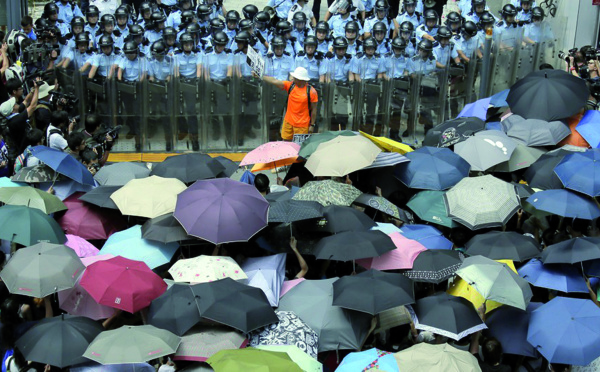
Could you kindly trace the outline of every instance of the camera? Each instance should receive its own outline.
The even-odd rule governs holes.
[[[588,79],[587,82],[589,83],[590,93],[597,101],[600,101],[600,81],[592,79]]]
[[[59,106],[59,105],[63,107],[64,111],[70,112],[75,108],[79,101],[79,99],[72,93],[64,93],[52,91],[50,93],[50,98],[49,102],[55,107]]]
[[[568,51],[568,53],[566,53],[563,51],[559,51],[558,54],[558,58],[559,58],[568,62],[569,62],[569,57],[571,57],[575,58],[575,54],[577,53],[578,49],[579,48],[573,48]]]

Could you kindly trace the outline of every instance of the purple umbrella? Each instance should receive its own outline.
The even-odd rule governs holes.
[[[491,313],[486,320],[486,324],[490,334],[501,342],[504,353],[511,354],[521,355],[529,357],[537,357],[537,351],[532,345],[527,342],[527,333],[531,312],[540,307],[542,303],[531,302],[527,307],[526,311],[509,306],[502,306]]]
[[[277,307],[279,303],[279,298],[285,275],[286,252],[278,254],[264,257],[248,258],[241,267],[248,277],[248,285],[254,287],[260,288],[265,294],[271,306]]]
[[[457,118],[464,117],[475,117],[479,118],[484,121],[487,119],[487,113],[492,97],[481,99],[472,103],[466,105],[457,117]]]
[[[225,178],[220,179],[200,180],[178,195],[174,216],[181,224],[188,234],[208,241],[217,244],[232,242],[245,242],[266,226],[269,204],[254,186]]]

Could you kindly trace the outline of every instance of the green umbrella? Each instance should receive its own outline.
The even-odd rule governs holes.
[[[305,185],[294,195],[293,200],[300,200],[315,201],[325,206],[333,205],[350,206],[354,201],[358,197],[362,194],[360,191],[351,185],[331,180],[326,180],[322,181],[310,181]]]
[[[515,150],[508,161],[499,164],[490,169],[491,171],[498,172],[513,172],[522,169],[527,168],[544,154],[547,152],[544,149],[532,147],[525,146],[524,144],[518,144]]]
[[[320,363],[298,347],[294,345],[259,345],[255,348],[270,351],[279,352],[283,352],[287,354],[303,371],[308,372],[322,372],[323,367],[321,363]]]
[[[66,237],[60,225],[52,218],[38,209],[23,206],[5,205],[0,208],[0,239],[2,239],[28,246],[41,242],[47,242],[61,244],[66,241]]]
[[[12,176],[11,180],[15,182],[38,183],[56,181],[60,179],[60,175],[53,170],[45,164],[40,164],[30,167],[26,167],[22,168],[19,172]]]
[[[307,159],[315,152],[317,148],[321,143],[329,141],[339,136],[352,136],[357,135],[353,132],[348,130],[342,131],[330,131],[322,133],[312,135],[302,143],[299,153],[299,156]]]
[[[28,186],[23,187],[0,188],[0,201],[9,205],[21,205],[38,209],[47,214],[48,214],[67,209],[64,203],[57,197],[47,192]]]
[[[278,372],[282,371],[291,372],[302,372],[302,370],[290,357],[287,353],[261,350],[254,348],[244,348],[246,349],[228,350],[222,350],[217,353],[208,359],[207,363],[211,365],[215,372],[246,372],[250,371],[263,372]]]
[[[452,228],[456,227],[459,225],[449,217],[444,200],[445,191],[434,191],[426,190],[418,193],[411,198],[407,205],[420,219],[440,225]]]

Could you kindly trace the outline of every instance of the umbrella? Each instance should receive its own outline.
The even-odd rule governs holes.
[[[185,183],[190,183],[200,179],[216,178],[226,168],[207,154],[193,153],[169,157],[155,166],[149,174],[167,178],[176,178]]]
[[[498,172],[512,172],[529,167],[532,164],[542,156],[546,151],[538,148],[528,147],[522,144],[518,144],[515,150],[508,161],[504,163],[501,163],[491,168],[491,171]]]
[[[452,249],[453,243],[443,236],[441,232],[433,226],[415,224],[413,225],[403,225],[401,229],[396,230],[401,233],[404,237],[417,241],[428,249]]]
[[[333,293],[333,283],[339,278],[332,278],[321,280],[305,280],[293,288],[281,298],[278,311],[292,311],[314,331],[318,334],[318,342],[319,352],[348,349],[356,350],[360,349],[368,333],[372,317],[367,314],[345,309],[332,305]]]
[[[46,192],[29,186],[21,187],[0,188],[0,201],[8,205],[21,205],[38,209],[47,214],[67,209],[67,208],[59,198]]]
[[[247,241],[267,225],[267,219],[269,204],[253,186],[229,179],[200,180],[195,183],[177,197],[177,205],[175,209],[174,216],[181,224],[188,234],[217,244],[232,242]]]
[[[527,202],[537,209],[555,214],[563,217],[583,219],[588,220],[592,220],[600,216],[600,209],[594,202],[575,193],[562,189],[558,190],[547,190],[537,192],[528,198]]]
[[[588,289],[584,279],[575,267],[566,265],[545,265],[538,259],[532,259],[518,270],[519,275],[536,287],[546,288],[568,293],[573,292],[588,293]]]
[[[125,229],[127,225],[122,216],[117,211],[105,209],[86,203],[79,199],[83,194],[80,192],[76,192],[63,201],[68,208],[65,214],[58,218],[58,222],[65,231],[70,234],[79,236],[85,239],[106,239],[114,233]]]
[[[352,231],[361,231],[368,230],[377,224],[364,213],[354,208],[334,205],[331,205],[323,208],[323,215],[327,222],[324,229],[325,231],[336,234],[341,232]]]
[[[221,350],[245,348],[248,342],[246,338],[238,332],[221,326],[197,326],[182,336],[181,342],[173,359],[178,360],[205,362],[207,359]]]
[[[566,155],[554,169],[554,171],[566,188],[594,197],[600,195],[600,163],[597,170],[595,165],[600,159],[600,149],[592,149],[585,152],[577,152]]]
[[[463,117],[450,120],[435,126],[427,132],[422,146],[445,147],[449,147],[463,141],[472,136],[477,132],[485,130],[485,122],[479,118],[469,117]]]
[[[406,276],[416,282],[441,283],[443,281],[454,275],[455,273],[462,264],[461,255],[458,251],[446,250],[426,250],[428,251],[421,252],[414,261],[412,269],[402,273]]]
[[[414,240],[409,239],[397,232],[389,234],[396,247],[396,249],[385,253],[378,257],[368,258],[356,260],[356,263],[368,269],[386,270],[409,269],[413,268],[413,262],[420,253],[426,250],[425,246]]]
[[[279,222],[287,223],[314,218],[319,218],[323,216],[323,206],[317,202],[300,200],[291,200],[291,195],[289,200],[278,201],[270,203],[268,218],[268,222],[272,223]],[[283,192],[287,194],[289,192]]]
[[[295,163],[303,162],[303,160],[300,160],[298,156],[287,158],[268,163],[255,163],[251,169],[251,174],[254,178],[254,173],[262,171],[274,169],[282,167],[290,166]],[[276,172],[277,174],[277,169]]]
[[[175,219],[172,213],[160,216],[148,220],[143,224],[141,229],[142,233],[142,238],[159,242],[166,243],[176,242],[191,239],[179,222]]]
[[[83,317],[72,316],[64,314],[56,317],[43,319],[36,324],[31,328],[16,341],[16,346],[23,354],[26,360],[63,368],[69,366],[88,361],[82,356],[89,344],[99,334],[103,331],[103,327],[98,323],[90,319]]]
[[[592,148],[600,148],[600,132],[598,129],[598,125],[600,125],[600,113],[596,110],[587,110],[579,122],[576,127],[576,131],[589,143]]]
[[[193,286],[186,284],[176,283],[171,286],[161,295],[157,298],[153,300],[149,307],[147,319],[148,323],[161,329],[165,329],[178,335],[182,336],[198,323],[201,319],[198,304],[201,299],[197,297],[193,290]]]
[[[484,234],[476,235],[465,244],[466,252],[469,256],[481,255],[493,260],[507,259],[520,262],[540,255],[542,250],[541,245],[534,239],[528,236],[511,231],[492,231]]]
[[[424,190],[413,196],[407,204],[407,205],[420,219],[440,225],[452,228],[459,225],[449,217],[444,200],[444,196],[445,192],[443,191]]]
[[[407,307],[411,313],[416,329],[427,331],[457,340],[486,328],[486,326],[480,318],[472,304],[464,298],[452,296],[444,292],[439,292],[433,295],[417,300],[415,304],[411,307]]]
[[[192,287],[193,293],[201,299],[198,303],[200,315],[204,318],[227,325],[246,333],[269,324],[278,322],[278,319],[270,305],[266,296],[262,290],[237,282],[230,278],[226,278],[212,282],[197,284]]]
[[[529,283],[520,277],[504,264],[499,263],[482,256],[475,256],[464,259],[462,266],[455,272],[477,290],[485,299],[489,299],[525,310],[527,305],[533,295]]]
[[[457,118],[464,117],[475,117],[480,119],[484,121],[487,119],[487,113],[492,97],[487,97],[489,98],[484,98],[476,101],[472,103],[466,104],[462,110],[458,115]]]
[[[54,182],[43,182],[39,183],[39,189],[48,191],[52,187],[54,191],[54,195],[63,201],[73,194],[79,191],[86,193],[94,189],[96,186],[80,184],[73,180],[69,179]]]
[[[354,204],[366,206],[382,212],[386,214],[402,221],[405,223],[409,223],[412,219],[412,215],[408,212],[398,207],[383,197],[369,194],[362,193],[354,202]]]
[[[600,309],[590,300],[556,297],[531,313],[528,330],[527,341],[532,345],[551,363],[556,363],[572,365],[586,365],[600,356],[600,349],[597,345],[600,341]]]
[[[63,244],[68,247],[73,249],[76,253],[78,257],[82,258],[86,257],[95,256],[99,253],[99,250],[93,245],[86,240],[78,236],[73,235],[69,234],[66,234],[67,241]]]
[[[510,91],[509,89],[506,89],[502,91],[491,96],[490,104],[491,106],[500,108],[501,107],[508,107],[508,102],[507,104],[506,100]]]
[[[356,275],[350,276],[344,276],[333,283],[333,305],[374,315],[395,307],[404,305],[414,303],[414,290],[412,281],[401,274],[383,272],[371,269]]]
[[[304,166],[315,176],[333,176],[342,177],[372,164],[381,150],[372,142],[368,139],[362,136],[339,136],[329,141],[319,144],[316,151],[312,154]],[[339,154],[345,154],[341,158]]]
[[[176,282],[186,282],[201,283],[214,281],[228,277],[237,280],[247,279],[247,276],[237,263],[231,257],[225,256],[210,256],[203,255],[188,259],[179,259],[168,271]]]
[[[121,162],[102,167],[96,174],[94,177],[97,182],[101,185],[112,186],[123,186],[133,179],[139,179],[148,177],[150,175],[150,171],[143,163]]]
[[[515,187],[518,195],[519,197],[522,201],[535,193],[534,189],[528,185],[523,183],[519,183],[511,182]]]
[[[565,120],[571,131],[570,135],[558,144],[559,146],[568,145],[579,147],[587,148],[591,147],[580,134],[576,129],[580,121],[583,117],[583,113],[579,113],[574,115],[565,119]]]
[[[94,178],[87,168],[82,163],[78,161],[71,155],[65,152],[44,146],[35,146],[31,148],[31,153],[42,162],[57,172],[81,184],[95,185]]]
[[[132,313],[136,312],[146,307],[166,290],[167,285],[160,277],[151,271],[145,263],[118,256],[107,260],[95,262],[87,267],[80,281],[81,286],[100,304],[123,310]]]
[[[109,254],[118,255],[133,260],[145,262],[152,270],[170,262],[173,256],[180,246],[176,243],[164,243],[143,239],[140,225],[135,225],[130,228],[113,234],[108,239],[101,250],[101,254]]]
[[[11,180],[15,182],[30,183],[52,182],[59,179],[58,173],[48,166],[44,164],[40,164],[30,167],[24,167],[11,177]]]
[[[571,134],[571,132],[567,124],[561,121],[546,121],[538,119],[526,119],[521,116],[513,114],[501,122],[505,131],[509,137],[514,138],[518,141],[527,146],[554,146]]]
[[[84,364],[79,364],[70,368],[70,371],[75,372],[154,372],[156,371],[155,367],[145,363],[121,364],[114,364],[104,365],[94,362],[88,360],[88,362]]]
[[[66,241],[65,235],[58,223],[52,218],[38,209],[21,206],[5,205],[0,208],[0,239],[2,239],[28,246],[41,242],[47,242],[60,244]]]
[[[355,132],[343,130],[345,131],[329,131],[312,135],[302,143],[298,155],[306,159],[308,159],[317,149],[317,148],[321,143],[329,141],[339,136],[355,136]]]
[[[137,216],[151,218],[157,217],[174,211],[177,199],[177,195],[186,189],[185,184],[177,179],[171,178],[164,178],[156,176],[152,176],[142,179],[134,179],[130,181],[124,186],[112,194],[111,198],[115,203],[123,215]]]
[[[254,348],[268,351],[281,352],[285,352],[292,360],[295,363],[305,372],[322,372],[323,368],[322,364],[302,350],[298,346],[286,345],[259,345]]]
[[[486,319],[486,323],[490,336],[496,338],[502,345],[503,352],[507,354],[512,354],[535,358],[538,356],[536,349],[527,342],[527,330],[532,312],[542,306],[542,303],[532,302],[527,307],[526,311],[512,307],[504,306],[489,314]]]
[[[277,202],[282,201],[291,200],[292,198],[299,189],[300,188],[292,186],[292,189],[286,191],[282,191],[272,192],[266,195],[264,198],[270,202]]]
[[[374,162],[370,165],[363,168],[363,170],[370,169],[386,167],[390,167],[398,164],[407,162],[411,161],[407,157],[394,152],[380,152],[377,156]]]
[[[344,358],[339,366],[336,370],[336,372],[350,372],[372,370],[382,370],[388,372],[399,372],[399,367],[392,353],[373,348],[363,351],[350,353]]]
[[[462,158],[446,148],[423,147],[405,155],[411,162],[402,163],[395,166],[394,171],[395,176],[408,187],[415,189],[440,190],[444,190],[453,186],[469,174],[470,165]]]
[[[586,261],[582,263],[583,267],[583,271],[585,275],[595,277],[600,277],[600,260],[589,260],[591,261]]]
[[[84,195],[80,196],[80,199],[88,203],[90,203],[100,207],[111,209],[118,209],[117,205],[114,202],[110,197],[115,192],[121,188],[121,186],[99,186],[92,190],[85,193]]]
[[[511,217],[515,214],[520,207],[520,200],[517,195],[514,185],[508,183],[489,175],[479,177],[465,178],[445,194],[444,197],[449,216],[456,221],[464,225],[473,230],[490,227],[502,226],[506,224]]]
[[[479,372],[481,369],[477,360],[470,352],[460,350],[446,343],[438,345],[433,345],[426,343],[420,343],[402,351],[394,354],[399,367],[402,366],[401,372],[415,372],[419,371],[438,372]]]
[[[354,201],[357,198],[361,195],[360,191],[351,185],[330,180],[326,180],[322,181],[311,181],[306,184],[293,196],[292,200],[301,200],[316,201],[325,206],[332,205],[350,206]]]
[[[596,237],[576,237],[546,247],[541,256],[541,260],[546,264],[559,263],[565,263],[572,264],[596,259],[600,258],[600,238]]]
[[[480,132],[455,146],[454,151],[470,164],[473,171],[484,171],[498,164],[509,161],[512,154],[517,147],[517,143],[502,132],[494,130],[488,130]]]
[[[300,149],[300,145],[292,142],[282,141],[276,141],[272,142],[268,142],[263,144],[246,154],[238,166],[243,166],[251,164],[262,163],[268,163],[297,156]]]
[[[292,311],[281,311],[279,310],[275,312],[279,321],[248,333],[249,345],[254,347],[272,345],[288,345],[298,347],[299,349],[315,359],[318,357],[318,344],[319,338],[317,333]]]
[[[285,270],[286,254],[283,253],[269,256],[253,258],[248,258],[243,264],[241,268],[246,274],[248,278],[247,285],[261,289],[265,294],[272,307],[277,307],[279,302],[279,296],[285,275]]]
[[[362,131],[358,131],[361,135],[369,139],[383,151],[386,151],[401,154],[405,154],[409,152],[414,151],[409,145],[399,142],[390,139],[386,137],[378,137],[370,135]]]
[[[523,177],[531,187],[546,190],[564,188],[562,183],[554,171],[554,168],[563,160],[565,156],[574,152],[582,152],[586,149],[573,146],[563,146],[562,148],[548,152],[543,155],[528,168],[523,175]]]
[[[584,80],[580,79],[560,70],[543,70],[533,72],[516,82],[511,88],[506,100],[512,112],[529,119],[534,118],[549,121],[566,118],[576,114],[585,105],[589,95],[589,91]]]
[[[317,259],[347,261],[378,256],[380,256],[384,253],[392,250],[396,248],[390,237],[381,231],[376,231],[368,230],[366,231],[352,231],[344,232],[323,238],[318,242],[314,249],[314,254]]]
[[[168,331],[157,328],[151,325],[144,325],[140,326],[124,326],[114,330],[105,331],[98,335],[88,347],[83,356],[94,361],[104,364],[139,363],[147,361],[171,354],[175,353],[181,340],[180,338]]]
[[[72,288],[76,280],[83,270],[84,266],[73,250],[63,245],[46,243],[40,243],[17,250],[0,273],[0,277],[10,292],[28,296],[42,298],[48,295],[64,289]]]
[[[222,350],[217,353],[208,359],[207,362],[216,372],[236,372],[253,371],[276,372],[280,371],[299,372],[303,371],[285,352],[275,352],[251,348],[234,350]]]
[[[26,186],[26,184],[17,182],[13,182],[10,178],[6,177],[0,177],[0,187],[2,188],[15,187],[19,187]]]
[[[236,163],[229,159],[223,156],[218,156],[214,158],[214,159],[220,163],[225,169],[225,170],[221,172],[218,176],[218,177],[227,178],[231,177],[237,170],[239,168],[237,163]]]

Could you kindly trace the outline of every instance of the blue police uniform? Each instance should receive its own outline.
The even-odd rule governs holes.
[[[350,70],[351,72],[352,59],[353,57],[348,54],[340,58],[336,55],[330,58],[326,59],[325,63],[322,63],[321,66],[320,75],[330,74],[331,79],[338,81],[348,81],[349,75]]]
[[[142,75],[147,72],[146,58],[139,56],[132,61],[128,59],[125,55],[121,55],[117,63],[118,67],[123,70],[122,76],[123,80],[130,82],[139,81]]]
[[[385,17],[384,19],[379,19],[374,15],[370,17],[368,17],[365,21],[363,31],[365,33],[372,33],[372,28],[374,24],[378,22],[382,22],[386,25],[386,29],[388,30],[393,29],[393,23],[389,18]]]
[[[237,33],[237,31],[236,29],[232,30],[230,30],[226,27],[224,31],[225,33],[228,37],[228,43],[226,46],[227,49],[233,49],[233,44],[234,46],[235,40],[234,39]]]
[[[154,58],[148,61],[148,75],[159,81],[165,81],[173,72],[173,58],[167,54],[162,61],[160,61]]]
[[[494,27],[494,37],[496,41],[501,43],[502,46],[507,47],[516,47],[518,43],[522,38],[523,28],[519,26],[515,23],[509,25],[504,21],[499,21]]]
[[[546,42],[554,40],[554,35],[551,28],[549,24],[545,23],[542,23],[539,25],[535,23],[532,23],[524,26],[524,35],[533,41],[537,43],[542,42]]]
[[[98,22],[93,28],[89,23],[85,23],[87,24],[84,27],[84,32],[86,32],[91,36],[92,40],[94,36],[100,31],[100,26]]]
[[[170,13],[166,20],[165,25],[167,27],[172,27],[176,29],[178,29],[178,28],[181,23],[181,16],[182,10],[178,10]]]
[[[434,26],[431,30],[427,28],[428,27],[424,24],[416,28],[415,34],[416,38],[417,44],[421,41],[424,35],[427,34],[433,37],[437,36],[437,32],[439,27],[438,25]]]
[[[210,79],[214,81],[221,81],[228,77],[227,76],[228,68],[233,65],[233,56],[231,52],[225,51],[217,53],[214,49],[206,54],[204,59],[209,70]]]
[[[465,54],[468,58],[472,58],[475,54],[475,53],[479,46],[479,40],[477,36],[471,38],[467,40],[462,36],[454,36],[455,49],[457,52],[460,51]]]
[[[55,3],[59,9],[58,18],[67,24],[70,24],[72,19],[76,16],[83,17],[84,16],[80,9],[78,5],[74,4],[73,5],[68,1],[66,5],[61,2],[62,1],[58,1]]]
[[[285,53],[280,57],[274,56],[268,57],[265,70],[265,74],[267,75],[283,81],[288,80],[289,73],[294,70],[294,60],[292,56],[287,54]]]
[[[403,12],[403,13],[398,14],[395,19],[399,26],[400,25],[406,21],[411,22],[414,26],[415,29],[419,26],[424,23],[424,19],[421,13],[417,12],[415,12],[411,15],[410,16],[407,12]]]
[[[300,51],[295,59],[295,68],[300,67],[304,67],[308,72],[309,78],[312,80],[318,80],[320,75],[320,69],[323,62],[323,54],[317,52],[310,58],[304,51]]]
[[[117,61],[119,57],[114,52],[107,56],[101,52],[97,53],[89,60],[92,66],[97,67],[97,75],[106,78],[108,75],[110,69]]]
[[[75,67],[76,68],[80,68],[86,64],[87,62],[91,62],[92,59],[94,55],[94,53],[90,51],[86,51],[85,53],[79,53],[79,51],[74,51],[72,50],[65,55],[65,59],[67,58],[72,61],[72,62]],[[88,70],[84,72],[83,71],[82,75],[86,75],[90,72]]]
[[[528,12],[525,12],[525,10],[522,10],[517,14],[516,19],[519,23],[520,22],[528,23],[532,21],[532,12],[530,8]]]
[[[154,30],[147,30],[146,32],[145,30],[144,36],[149,42],[151,44],[156,41],[162,39],[162,31]]]
[[[390,77],[394,79],[403,77],[408,70],[408,58],[405,54],[401,54],[397,56],[392,52],[386,56],[386,72]]]
[[[174,59],[176,66],[178,66],[180,76],[186,78],[196,78],[197,69],[197,65],[201,63],[200,57],[197,53],[193,52],[187,54],[183,52],[180,53],[176,52]]]
[[[332,44],[332,42],[326,39],[324,39],[324,40],[320,42],[318,40],[316,51],[325,54],[328,52]]]
[[[365,54],[359,54],[352,58],[351,72],[355,74],[359,74],[362,80],[369,79],[376,79],[378,74],[385,73],[386,69],[385,63],[385,59],[380,57],[376,54],[370,57]]]
[[[433,55],[438,62],[447,67],[451,57],[453,59],[458,58],[458,54],[453,43],[450,43],[444,47],[440,44],[436,45],[433,49]]]
[[[391,52],[392,52],[391,45],[389,39],[385,39],[380,43],[376,41],[377,43],[376,53],[380,55],[381,56],[383,56]]]
[[[126,25],[124,29],[122,29],[118,26],[116,26],[115,30],[118,30],[122,39],[124,40],[128,38],[129,34],[129,27]]]
[[[347,16],[344,20],[340,14],[336,14],[329,19],[327,23],[328,23],[329,27],[333,32],[333,37],[345,37],[345,27],[348,22],[357,20],[351,16]],[[356,22],[359,26],[358,36],[363,35],[363,29],[360,22]]]
[[[347,50],[347,54],[351,54],[349,55],[354,56],[358,53],[359,53],[363,52],[362,43],[360,40],[355,40],[353,44],[349,43]]]
[[[112,37],[114,44],[114,46],[118,48],[122,48],[124,44],[124,39],[120,36],[118,36],[113,33],[114,34],[110,35]],[[105,34],[101,33],[99,34],[97,34],[94,42],[94,46],[95,46],[99,49],[98,45],[100,38]]]
[[[311,34],[310,32],[311,30],[307,28],[303,30],[300,31],[295,28],[294,28],[291,33],[292,38],[295,38],[296,40],[303,49],[304,45],[304,41],[306,37],[307,36]]]
[[[294,0],[269,0],[266,6],[275,7],[277,4],[277,8],[275,8],[278,17],[283,20],[287,20],[288,16],[290,10],[294,4]]]

